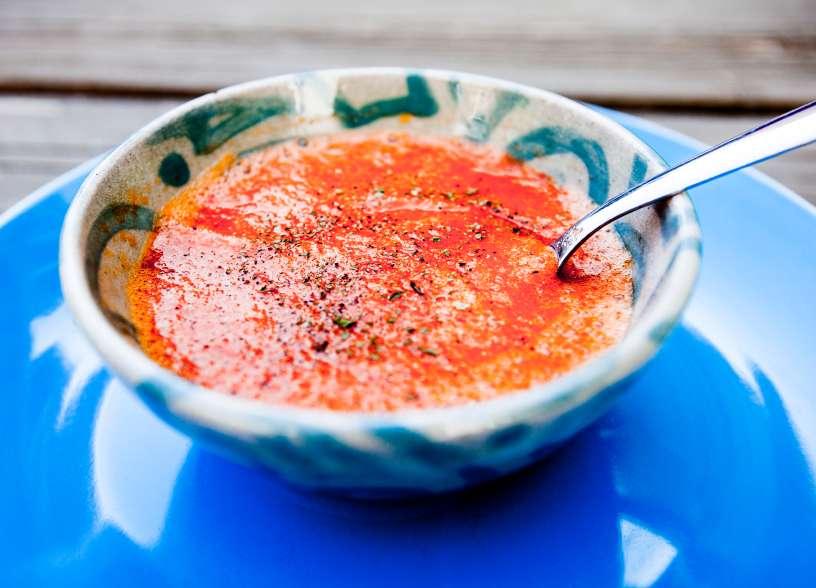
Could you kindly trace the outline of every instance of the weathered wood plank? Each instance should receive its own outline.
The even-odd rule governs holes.
[[[0,96],[0,212],[21,198],[54,177],[80,163],[115,146],[134,131],[178,104],[178,101],[99,98]],[[764,121],[762,117],[738,117],[665,114],[636,111],[638,115],[711,144],[727,139]],[[760,169],[816,204],[816,144],[759,165]]]
[[[659,7],[645,0],[582,3],[521,0],[511,5],[484,0],[410,3],[361,0],[339,3],[317,0],[285,4],[250,0],[240,3],[135,1],[124,5],[96,0],[39,1],[6,0],[0,8],[0,90],[65,89],[196,94],[239,82],[282,73],[332,67],[392,65],[453,69],[507,78],[587,101],[620,106],[695,106],[788,108],[816,97],[816,3],[811,0],[727,0],[720,2],[693,0]]]
[[[164,0],[129,0],[125,3],[99,0],[4,0],[2,13],[19,18],[30,17],[77,21],[88,27],[105,27],[109,23],[130,22],[137,28],[151,22],[151,27],[174,27],[180,24],[241,28],[364,31],[374,30],[442,33],[467,31],[479,33],[501,30],[513,33],[540,33],[557,32],[570,34],[580,31],[652,31],[670,33],[675,31],[718,32],[774,31],[788,33],[812,33],[815,6],[812,0],[687,0],[681,2],[655,2],[651,0],[612,0],[581,2],[573,0],[514,0],[508,3],[488,0],[345,0],[339,3],[328,0],[300,0],[296,2],[270,2],[266,0],[205,0],[168,2]]]

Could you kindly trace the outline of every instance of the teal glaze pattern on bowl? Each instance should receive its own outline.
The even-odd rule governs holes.
[[[447,408],[379,413],[336,412],[265,404],[210,390],[176,376],[149,359],[137,345],[125,295],[128,274],[139,259],[158,210],[188,184],[217,164],[289,139],[387,130],[467,139],[506,152],[548,174],[565,189],[600,203],[666,167],[655,153],[625,129],[587,107],[548,92],[488,78],[452,72],[379,68],[322,71],[272,78],[231,87],[184,104],[133,135],[98,166],[82,186],[65,219],[60,244],[60,276],[65,298],[78,324],[114,370],[164,420],[214,450],[244,464],[266,468],[287,483],[310,490],[354,497],[381,499],[410,497],[453,491],[499,477],[536,462],[603,414],[657,349],[677,321],[693,289],[700,266],[701,238],[696,213],[686,193],[623,218],[614,227],[634,259],[635,302],[632,324],[623,340],[601,355],[553,381],[495,399]]]

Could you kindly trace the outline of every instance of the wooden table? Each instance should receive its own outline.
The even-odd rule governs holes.
[[[226,85],[280,73],[330,67],[392,65],[453,69],[502,77],[610,107],[629,111],[713,144],[778,113],[816,98],[816,0],[693,0],[657,6],[647,0],[621,0],[578,3],[569,0],[496,2],[484,0],[348,1],[306,0],[282,6],[267,0],[175,2],[149,0],[115,3],[92,0],[5,0],[0,7],[0,211],[62,171],[112,147],[142,125],[183,100]],[[759,165],[765,172],[816,204],[816,146]]]

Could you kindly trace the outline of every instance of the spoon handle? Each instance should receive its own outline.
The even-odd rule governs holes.
[[[581,219],[550,245],[557,255],[559,272],[565,262],[587,239],[604,226],[629,213],[648,205],[719,177],[816,141],[816,100],[733,138],[696,156],[613,198]]]

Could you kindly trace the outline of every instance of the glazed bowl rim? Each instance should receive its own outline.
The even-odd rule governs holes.
[[[142,386],[141,391],[170,406],[172,412],[232,430],[237,434],[263,434],[283,428],[344,433],[400,427],[423,431],[438,438],[450,438],[524,421],[534,414],[563,413],[566,406],[577,406],[637,371],[656,351],[678,320],[692,293],[700,268],[700,256],[682,256],[668,268],[663,279],[662,297],[645,315],[659,315],[660,321],[642,319],[630,327],[623,339],[598,356],[553,380],[487,400],[439,408],[407,409],[391,412],[338,411],[277,405],[238,397],[199,385],[178,376],[156,363],[111,325],[97,305],[86,278],[81,236],[84,217],[103,179],[125,160],[138,154],[138,148],[148,136],[186,112],[221,99],[256,93],[265,88],[286,85],[307,76],[330,75],[341,77],[419,73],[431,79],[466,82],[519,93],[527,97],[554,103],[635,143],[651,163],[662,168],[669,167],[645,142],[616,122],[587,106],[548,91],[490,77],[443,70],[377,67],[334,69],[280,75],[235,85],[200,97],[176,107],[134,133],[100,162],[82,184],[67,212],[60,235],[59,272],[64,298],[78,326],[117,374],[134,387]],[[687,192],[673,197],[672,202],[686,202],[693,214],[681,215],[679,230],[699,234],[699,222]],[[657,336],[641,331],[654,328],[657,322],[667,327]]]

